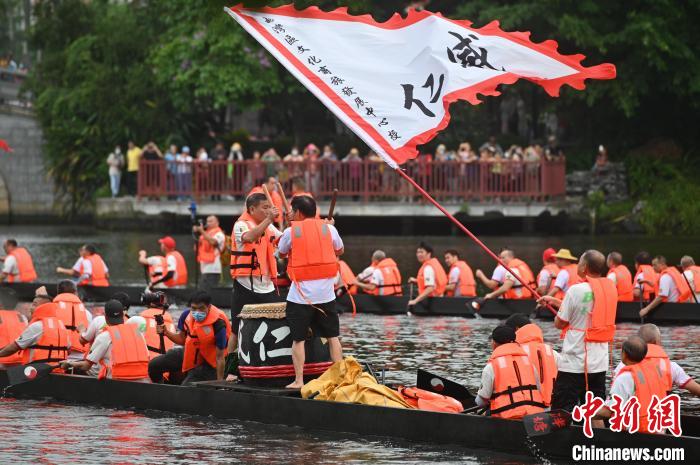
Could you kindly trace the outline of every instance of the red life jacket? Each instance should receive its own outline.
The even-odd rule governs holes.
[[[629,302],[633,301],[633,290],[632,277],[630,272],[625,265],[621,264],[610,269],[608,273],[614,273],[616,278],[616,286],[618,294],[618,301],[623,302]]]
[[[549,344],[544,343],[541,328],[535,324],[531,323],[522,327],[516,331],[516,341],[523,349],[528,356],[539,377],[540,383],[540,390],[544,405],[550,406],[554,383],[557,376],[558,370],[555,356],[553,350]]]
[[[526,353],[521,346],[516,343],[507,343],[499,346],[495,349],[489,360],[494,372],[494,379],[493,392],[490,402],[491,417],[511,419],[519,419],[526,415],[544,411],[545,405],[541,392],[538,388],[533,367]]]
[[[26,318],[18,312],[13,310],[0,310],[0,348],[4,347],[17,339],[28,326]],[[0,358],[0,364],[7,365],[12,365],[21,364],[23,356],[22,350],[14,354]]]
[[[546,294],[552,289],[560,269],[555,263],[549,263],[544,265],[537,277],[537,283],[538,287],[543,275],[548,275],[548,281],[549,283],[546,289],[542,292]]]
[[[667,392],[671,392],[673,385],[671,363],[669,358],[661,346],[655,344],[647,343],[647,352],[644,361],[654,365],[659,375],[664,383],[664,386]]]
[[[256,242],[250,243],[243,243],[243,250],[239,251],[235,245],[232,246],[230,267],[232,279],[250,277],[252,285],[252,278],[257,277],[266,276],[272,279],[277,277],[277,262],[274,256],[275,249],[274,236],[270,235],[267,230],[263,234]],[[239,218],[236,223],[241,222],[245,222],[249,230],[254,229],[258,224],[252,216],[245,212]],[[232,231],[232,244],[235,243],[235,235]]]
[[[357,294],[357,287],[353,284],[355,280],[355,275],[349,266],[346,262],[342,260],[338,260],[339,271],[341,280],[343,286],[345,286],[350,294],[355,295]]]
[[[32,258],[28,251],[22,247],[16,247],[13,251],[8,253],[8,256],[14,256],[17,264],[18,274],[17,278],[11,274],[7,276],[7,280],[9,283],[18,282],[30,282],[35,281],[37,277]]]
[[[339,269],[338,260],[333,245],[329,225],[322,220],[308,218],[302,221],[293,221],[291,225],[291,235],[292,239],[287,272],[291,280],[296,282],[331,278],[335,278]]]
[[[660,399],[663,399],[667,393],[666,384],[658,371],[655,363],[645,358],[642,362],[636,364],[624,366],[617,376],[625,372],[630,372],[634,380],[635,390],[635,395],[639,401],[640,405],[639,412],[639,432],[649,432],[648,427],[648,409],[654,394]]]
[[[420,410],[451,413],[461,413],[464,409],[461,403],[457,400],[451,397],[428,391],[414,387],[406,387],[400,386],[397,390],[404,400],[411,406]]]
[[[636,274],[634,278],[634,286],[638,288],[639,287],[638,280],[639,275],[643,274],[644,280],[649,282],[653,284],[644,283],[642,286],[643,299],[647,301],[651,299],[651,294],[655,292],[655,285],[658,279],[657,274],[651,265],[645,265],[638,265]]]
[[[514,258],[509,262],[508,267],[521,278],[527,285],[532,286],[534,285],[534,275],[529,266],[520,259]],[[513,285],[504,295],[504,299],[528,299],[532,298],[532,292],[516,279]]]
[[[160,337],[156,330],[157,323],[154,315],[162,315],[165,324],[171,332],[175,332],[175,328],[172,317],[168,312],[161,309],[153,308],[147,308],[138,315],[142,317],[146,320],[146,330],[143,336],[146,342],[150,359],[152,359],[161,354],[160,349]],[[174,344],[169,338],[163,336],[164,345],[164,349],[166,352],[172,348],[173,348]]]
[[[148,379],[148,374],[149,352],[146,346],[146,342],[135,325],[123,323],[118,325],[109,325],[103,330],[109,332],[111,340],[111,356],[108,364],[103,361],[100,362],[102,366],[97,379],[103,379],[107,377],[108,370],[111,370],[110,379],[121,380],[131,380]]]
[[[660,273],[656,282],[655,291],[656,296],[659,296],[660,281],[662,276],[666,275],[670,275],[679,294],[677,303],[687,303],[691,297],[691,290],[686,280],[675,267],[668,267]],[[664,302],[668,301],[668,297],[663,297]]]
[[[106,269],[106,265],[100,255],[95,253],[85,258],[86,260],[90,261],[92,268],[92,273],[89,277],[78,284],[82,286],[86,285],[90,285],[98,287],[105,287],[109,286]],[[84,272],[82,263],[81,264],[79,272],[81,276]]]
[[[583,280],[578,274],[578,265],[574,263],[566,266],[561,269],[566,270],[568,274],[568,279],[566,287],[566,290],[562,289],[555,294],[555,297],[561,300],[563,300],[566,291],[574,285],[583,282]]]
[[[77,295],[69,293],[63,293],[56,296],[52,301],[57,304],[56,317],[62,321],[66,328],[70,333],[71,351],[75,351],[85,353],[89,352],[89,344],[80,344],[80,332],[77,327],[82,326],[86,328],[89,326],[88,312]]]
[[[69,332],[65,327],[62,321],[56,316],[58,308],[57,304],[52,302],[40,305],[35,309],[29,324],[36,322],[41,322],[42,326],[42,334],[38,341],[33,345],[26,348],[22,351],[23,358],[22,362],[23,364],[43,362],[53,364],[65,360],[67,357],[70,346],[69,341]]]
[[[200,263],[213,263],[218,257],[217,250],[217,246],[213,245],[202,236],[204,235],[200,235],[198,242],[197,255],[197,261]],[[217,227],[207,231],[207,234],[212,237],[223,231],[220,227]]]
[[[440,297],[444,295],[445,289],[447,282],[447,276],[440,262],[435,258],[431,258],[424,262],[419,270],[417,277],[417,281],[419,294],[423,292],[427,286],[426,287],[424,276],[424,271],[427,266],[429,266],[433,269],[435,277],[435,284],[433,292],[430,295],[430,297]]]
[[[231,334],[231,325],[229,320],[221,310],[211,305],[208,315],[203,322],[196,322],[191,313],[186,318],[185,323],[186,341],[185,341],[182,371],[186,372],[195,367],[205,363],[209,364],[211,367],[216,368],[216,353],[215,332],[213,326],[216,321],[220,319],[225,320],[227,340]],[[224,349],[224,357],[226,354],[226,349]]]
[[[450,267],[450,274],[453,268],[459,268],[459,281],[456,285],[456,289],[459,289],[459,297],[472,297],[476,296],[476,281],[475,283],[473,272],[470,266],[463,260],[459,260]],[[451,297],[455,295],[455,291],[446,291],[446,295]],[[449,272],[448,274],[448,280],[449,278]]]
[[[386,296],[393,295],[402,295],[402,287],[401,289],[402,280],[400,272],[396,263],[392,258],[384,258],[375,265],[375,268],[381,271],[383,279],[383,284],[368,292],[369,294]]]

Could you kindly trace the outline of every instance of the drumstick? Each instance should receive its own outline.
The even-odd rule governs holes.
[[[271,196],[268,189],[267,188],[266,184],[262,184],[262,188],[265,195],[268,201],[271,205],[272,206],[274,206],[274,204]]]
[[[289,207],[286,196],[281,184],[278,180],[277,184],[276,184],[282,199],[283,203],[284,211],[285,215],[288,214],[290,210]]]
[[[329,208],[328,219],[332,219],[336,203],[338,191],[337,187],[336,189],[333,190],[330,206]]]

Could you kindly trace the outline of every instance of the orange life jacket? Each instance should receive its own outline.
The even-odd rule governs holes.
[[[243,250],[239,251],[235,246],[232,246],[231,255],[231,277],[234,278],[250,277],[252,286],[253,277],[267,276],[272,279],[277,278],[277,262],[274,256],[275,248],[275,238],[266,231],[263,234],[256,242],[250,243],[243,243]],[[253,217],[245,211],[239,218],[236,223],[241,221],[245,222],[249,230],[254,229],[258,224]],[[234,237],[236,237],[232,231],[232,243],[235,242]]]
[[[213,263],[217,258],[217,247],[213,245],[202,236],[204,235],[200,235],[198,242],[197,255],[197,261],[200,263]],[[207,230],[207,235],[212,237],[222,231],[221,227],[216,227],[211,230]]]
[[[205,363],[209,364],[211,367],[216,368],[216,353],[215,334],[213,326],[216,321],[220,319],[225,321],[227,340],[231,335],[231,325],[229,320],[221,310],[212,305],[206,319],[202,322],[196,322],[190,312],[185,321],[186,342],[185,341],[182,371],[186,372],[195,367]],[[226,348],[224,351],[226,356]]]
[[[172,279],[165,282],[165,285],[169,287],[180,286],[186,286],[188,283],[188,277],[187,266],[184,258],[178,250],[174,250],[166,253],[166,261],[168,256],[174,256],[176,260],[176,276]],[[166,264],[165,272],[167,273],[167,266]]]
[[[639,287],[638,280],[638,276],[642,273],[644,277],[644,281],[647,281],[653,284],[649,284],[645,282],[642,286],[643,299],[648,301],[651,297],[651,294],[655,292],[655,285],[658,279],[657,274],[651,265],[638,265],[636,275],[635,273],[634,281],[633,285],[638,288]]]
[[[528,356],[521,346],[516,343],[507,343],[499,346],[495,349],[489,360],[494,372],[494,378],[493,393],[490,400],[491,416],[500,418],[515,419],[534,413],[543,412],[545,405],[541,392],[538,388],[533,367]]]
[[[677,302],[680,303],[686,303],[691,297],[691,290],[686,280],[675,267],[668,267],[659,274],[656,282],[655,291],[656,296],[659,296],[659,290],[661,277],[665,275],[670,275],[679,294]],[[668,297],[663,297],[664,302],[668,301]]]
[[[158,280],[167,273],[167,261],[166,257],[162,256],[154,256],[153,258],[157,259],[156,264],[148,265],[148,272],[151,282],[152,283]]]
[[[287,271],[291,280],[296,282],[331,278],[335,278],[339,269],[339,265],[333,245],[329,225],[322,220],[308,218],[302,221],[293,221],[291,225],[291,246]]]
[[[80,332],[77,326],[89,327],[89,322],[87,312],[83,304],[76,294],[63,293],[56,296],[52,301],[57,304],[56,317],[61,320],[71,335],[71,351],[75,351],[85,353],[89,352],[89,344],[80,344]]]
[[[642,362],[624,367],[620,371],[618,375],[627,372],[631,373],[634,380],[635,390],[635,395],[639,401],[640,405],[639,412],[639,432],[649,432],[648,427],[648,409],[654,394],[660,399],[663,399],[667,393],[666,385],[655,364],[645,358]]]
[[[693,276],[693,280],[692,281],[694,289],[696,294],[700,294],[700,266],[693,265],[687,268],[692,272]]]
[[[99,287],[105,287],[109,286],[106,270],[106,266],[103,260],[99,254],[95,253],[86,258],[92,264],[92,274],[86,279],[77,284],[81,286],[88,285]],[[82,263],[81,264],[79,272],[81,276],[84,272]]]
[[[427,411],[453,413],[461,413],[464,409],[461,403],[457,400],[451,397],[428,391],[414,387],[405,387],[401,386],[396,390],[408,404],[415,408]]]
[[[440,262],[435,258],[431,258],[424,262],[419,270],[417,277],[417,282],[419,294],[423,292],[427,286],[425,285],[424,272],[426,266],[430,266],[433,269],[435,277],[435,284],[433,292],[431,293],[429,297],[442,297],[444,294],[447,281],[447,276]]]
[[[28,325],[26,318],[18,312],[13,310],[0,310],[0,349],[16,340],[22,333]],[[14,354],[0,358],[0,364],[7,365],[22,364],[22,350]]]
[[[616,278],[616,286],[618,294],[618,301],[623,302],[629,302],[633,301],[633,287],[631,274],[628,268],[625,265],[621,264],[610,269],[608,273],[614,273]]]
[[[463,260],[459,260],[450,267],[450,273],[454,267],[459,269],[459,281],[456,285],[456,289],[459,289],[459,297],[472,297],[476,296],[476,284],[471,267]],[[451,297],[455,295],[455,291],[446,291],[446,295]],[[449,279],[449,272],[448,277]]]
[[[530,286],[534,286],[534,274],[528,265],[520,259],[513,258],[507,266],[515,273],[527,284]],[[504,294],[504,299],[528,299],[532,298],[532,292],[520,282],[516,280],[512,287]]]
[[[18,282],[30,282],[35,281],[37,277],[32,258],[28,251],[22,247],[16,247],[13,251],[8,253],[8,256],[14,256],[16,260],[18,272],[17,278],[11,274],[7,276],[7,280],[9,283]]]
[[[149,378],[148,372],[149,354],[145,341],[135,325],[123,323],[118,325],[109,325],[103,330],[109,332],[111,340],[111,357],[108,363],[103,360],[100,362],[102,367],[98,375],[98,379],[105,379],[109,369],[111,373],[110,379],[121,380],[137,380]]]
[[[25,364],[37,362],[54,363],[62,361],[67,358],[70,345],[69,340],[70,336],[68,331],[61,320],[57,316],[58,305],[52,302],[40,305],[35,309],[29,324],[39,321],[42,325],[42,334],[38,341],[33,345],[26,348],[22,351],[23,358],[22,363]]]
[[[540,381],[540,390],[544,405],[550,406],[554,383],[558,372],[555,355],[553,350],[549,344],[544,343],[541,327],[535,324],[531,323],[522,327],[516,331],[516,342],[521,346],[528,356],[532,365],[535,369]]]
[[[375,268],[381,271],[383,279],[383,284],[368,292],[369,294],[386,296],[393,295],[402,295],[402,287],[401,289],[402,280],[400,272],[396,263],[392,258],[384,258],[375,265]]]
[[[654,365],[664,384],[665,389],[668,393],[672,390],[673,384],[671,365],[670,359],[669,358],[661,346],[655,344],[647,343],[647,352],[644,361]]]
[[[562,270],[566,270],[568,274],[568,279],[566,287],[566,290],[560,290],[555,294],[555,298],[563,300],[566,291],[574,285],[583,282],[582,278],[578,274],[578,265],[574,263],[561,268]]]
[[[172,316],[166,311],[155,308],[147,308],[138,315],[142,317],[146,320],[146,330],[143,336],[146,342],[150,358],[152,359],[161,354],[160,347],[160,337],[156,330],[157,323],[154,315],[162,315],[165,324],[171,332],[175,332]],[[174,344],[169,338],[163,336],[164,346],[164,353],[173,348]]]
[[[338,260],[339,271],[342,284],[347,288],[349,293],[353,295],[357,295],[357,287],[351,283],[355,282],[355,275],[349,266],[346,262],[342,260]]]
[[[606,278],[597,278],[587,277],[586,279],[592,290],[593,294],[593,308],[591,314],[589,315],[590,321],[589,327],[585,329],[585,341],[590,342],[613,342],[616,327],[615,323],[617,307],[617,290],[613,282]]]
[[[541,279],[540,278],[545,274],[549,276],[549,283],[548,287],[544,291],[544,293],[548,293],[552,288],[560,269],[555,263],[549,263],[544,265],[537,277],[537,283],[538,287]]]

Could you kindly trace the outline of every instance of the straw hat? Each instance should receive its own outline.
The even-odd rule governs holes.
[[[563,259],[565,260],[574,261],[574,262],[578,260],[578,258],[572,255],[569,249],[560,249],[557,253],[552,256],[555,258]]]

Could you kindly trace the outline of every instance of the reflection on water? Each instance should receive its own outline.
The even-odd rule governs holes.
[[[38,401],[2,399],[0,403],[0,437],[4,438],[0,451],[0,463],[27,463],[34,462],[62,464],[87,463],[236,463],[395,464],[406,465],[430,463],[453,464],[496,464],[523,463],[521,459],[489,452],[439,446],[418,445],[399,441],[306,431],[295,428],[147,412],[132,412]],[[372,363],[376,369],[386,368],[388,383],[415,384],[415,371],[418,367],[429,369],[470,386],[478,385],[482,368],[490,353],[488,335],[498,321],[454,318],[359,315],[342,315],[341,324],[345,352]],[[662,328],[664,345],[671,358],[679,362],[691,376],[700,370],[700,326]],[[613,355],[615,363],[619,362],[619,343],[638,328],[638,324],[619,324]],[[547,341],[559,347],[558,331],[548,322],[541,322]],[[683,394],[683,410],[690,408],[700,411],[700,402]]]
[[[88,228],[43,226],[2,226],[0,230],[0,239],[13,237],[31,250],[41,281],[56,281],[60,276],[55,273],[56,266],[71,267],[77,257],[77,249],[84,243],[94,243],[109,266],[112,282],[122,284],[142,284],[144,279],[144,268],[137,263],[138,251],[143,248],[150,254],[159,253],[157,239],[163,235],[152,233],[102,231]],[[667,256],[673,263],[677,263],[682,255],[689,254],[700,258],[700,242],[695,238],[652,238],[641,236],[604,236],[598,237],[580,236],[547,237],[518,235],[514,236],[489,236],[481,238],[494,252],[505,246],[513,248],[518,256],[528,262],[535,272],[540,268],[542,251],[547,247],[568,248],[577,255],[589,248],[596,248],[604,252],[617,250],[621,252],[627,265],[631,267],[634,255],[641,249]],[[458,250],[474,268],[482,268],[490,272],[494,267],[493,261],[469,239],[462,235],[453,237],[447,236],[424,237],[408,236],[344,236],[346,254],[344,258],[357,274],[368,265],[373,251],[380,248],[396,260],[404,277],[415,276],[418,266],[415,257],[415,247],[423,239],[433,246],[440,260],[445,250],[453,248]],[[189,265],[191,280],[194,280],[194,254],[192,237],[188,235],[174,235],[179,249],[185,257]]]

